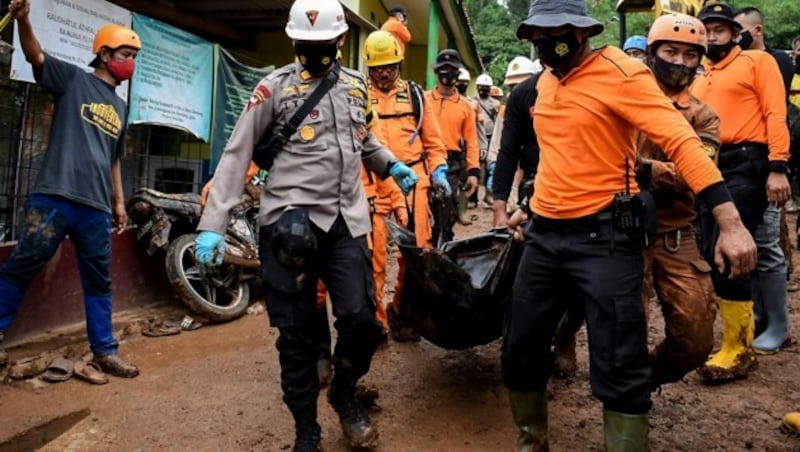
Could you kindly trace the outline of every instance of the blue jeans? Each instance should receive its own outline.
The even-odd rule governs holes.
[[[780,233],[781,209],[770,204],[766,209],[763,215],[763,222],[757,228],[754,237],[758,251],[758,261],[756,271],[760,273],[786,273],[787,269],[787,264],[786,259],[780,244]]]
[[[26,222],[22,236],[11,255],[0,269],[0,332],[9,327],[29,285],[35,276],[50,260],[67,234],[75,246],[83,291],[88,336],[92,352],[96,355],[116,354],[118,343],[113,335],[110,269],[111,245],[111,216],[106,212],[57,196],[38,194],[31,194],[26,205]]]

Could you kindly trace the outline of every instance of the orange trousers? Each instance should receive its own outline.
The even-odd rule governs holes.
[[[419,180],[413,192],[408,194],[407,199],[409,206],[413,206],[414,231],[418,247],[429,248],[433,247],[432,240],[432,214],[430,210],[429,194],[431,189],[430,176],[425,173],[423,165],[419,164],[413,166],[419,178]],[[395,289],[391,307],[395,314],[401,315],[401,304],[403,288],[403,281],[406,265],[402,256],[398,256],[398,274]]]

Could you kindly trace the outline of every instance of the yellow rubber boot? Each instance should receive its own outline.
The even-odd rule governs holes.
[[[722,346],[719,351],[710,357],[703,367],[697,369],[697,373],[706,380],[712,382],[722,382],[740,378],[746,378],[749,370],[755,366],[756,362],[752,347],[754,334],[753,301],[731,301],[723,299],[718,299],[719,311],[722,318],[723,330]]]
[[[786,414],[783,418],[783,423],[780,429],[786,433],[796,435],[800,435],[800,412],[791,412]]]

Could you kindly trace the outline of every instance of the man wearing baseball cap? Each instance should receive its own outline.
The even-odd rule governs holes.
[[[746,227],[753,235],[763,219],[769,203],[780,208],[790,197],[790,186],[786,175],[789,152],[789,136],[786,119],[786,100],[782,77],[775,59],[769,53],[758,50],[742,50],[737,44],[742,27],[734,18],[732,7],[722,3],[705,5],[697,17],[705,24],[708,38],[708,63],[705,73],[691,86],[692,94],[710,106],[719,115],[721,123],[720,137],[722,143],[718,158],[718,164]],[[722,274],[715,274],[714,282],[723,324],[722,347],[697,371],[705,380],[719,382],[743,378],[754,365],[753,346],[754,335],[753,296],[750,277],[732,280]],[[764,351],[775,351],[783,345],[784,335],[777,335],[772,341],[760,341]],[[777,223],[779,218],[768,218],[770,223]],[[778,284],[773,274],[773,284]]]
[[[636,130],[641,130],[672,160],[689,187],[710,205],[721,230],[715,260],[721,268],[727,258],[733,278],[751,272],[756,262],[755,244],[745,229],[717,168],[705,153],[705,146],[685,119],[665,97],[647,67],[614,47],[592,50],[588,39],[604,31],[601,23],[587,15],[585,0],[532,0],[529,16],[517,29],[518,38],[531,40],[545,69],[539,81],[534,123],[540,148],[540,159],[533,196],[529,204],[532,219],[524,226],[525,244],[513,288],[502,352],[502,379],[509,390],[512,414],[519,429],[518,446],[526,450],[547,450],[547,384],[550,374],[550,345],[556,325],[569,303],[581,303],[586,312],[590,349],[591,392],[602,402],[606,450],[646,450],[651,388],[646,324],[642,301],[643,252],[655,223],[653,198],[642,193],[634,177]],[[514,215],[508,226],[518,235],[524,231]]]

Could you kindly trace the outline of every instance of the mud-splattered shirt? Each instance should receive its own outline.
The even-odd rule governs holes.
[[[43,70],[35,73],[37,82],[51,90],[55,97],[55,105],[47,150],[32,192],[60,196],[111,213],[113,197],[111,169],[113,163],[124,154],[126,114],[126,103],[115,93],[115,87],[77,66],[46,54]]]

